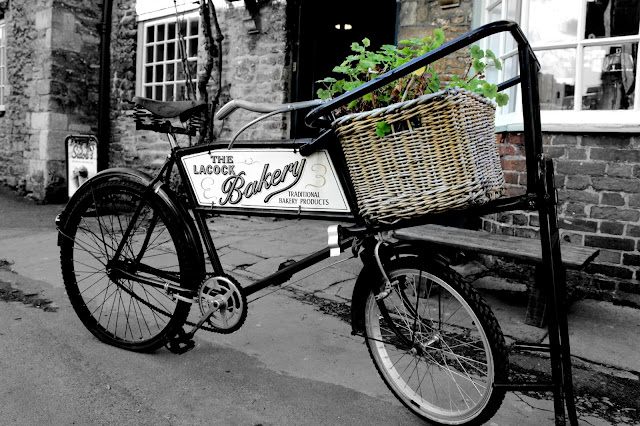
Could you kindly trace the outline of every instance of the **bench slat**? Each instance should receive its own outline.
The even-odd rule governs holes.
[[[395,231],[395,238],[402,240],[418,240],[464,250],[471,250],[486,254],[501,256],[520,260],[534,264],[542,263],[540,240],[489,233],[485,231],[477,231],[437,225],[424,225]],[[562,260],[565,266],[570,269],[582,269],[600,253],[598,249],[570,245],[561,243],[561,250]]]

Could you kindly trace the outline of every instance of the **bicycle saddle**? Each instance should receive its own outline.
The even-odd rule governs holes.
[[[202,101],[180,101],[164,102],[142,97],[135,96],[132,101],[148,110],[155,115],[165,118],[171,118],[179,116],[182,121],[186,121],[190,115],[196,112],[199,112],[201,108],[206,107],[206,102]]]

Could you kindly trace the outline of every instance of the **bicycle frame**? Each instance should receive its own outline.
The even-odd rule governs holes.
[[[309,125],[320,124],[326,128],[330,124],[325,118],[335,109],[413,71],[425,66],[481,39],[502,32],[509,32],[518,43],[520,75],[498,85],[499,92],[521,83],[524,124],[527,178],[527,189],[525,195],[500,199],[460,211],[447,211],[446,216],[480,215],[515,210],[538,210],[540,217],[540,229],[544,269],[543,280],[549,295],[549,329],[553,384],[521,383],[495,383],[495,386],[510,390],[553,390],[556,424],[564,424],[564,409],[565,401],[571,424],[577,424],[573,394],[566,316],[561,314],[564,288],[564,274],[561,260],[557,224],[555,191],[552,160],[543,158],[537,75],[539,65],[533,52],[516,22],[498,21],[481,27],[316,108],[308,114],[305,120]],[[351,227],[343,229],[337,242],[340,251],[346,250],[355,239],[362,240],[380,233],[405,227],[432,223],[442,218],[445,214],[428,214],[416,219],[406,220],[390,225],[367,226],[358,214],[354,191],[343,155],[337,141],[330,131],[315,139],[237,142],[234,147],[239,150],[250,149],[257,153],[277,149],[286,151],[301,158],[322,148],[335,168],[336,185],[342,190],[347,202],[345,211],[304,211],[300,209],[282,209],[226,206],[219,202],[204,206],[195,191],[190,172],[185,164],[194,156],[225,151],[227,143],[217,141],[207,145],[181,148],[177,144],[173,135],[169,134],[171,153],[157,176],[148,185],[150,193],[161,181],[168,182],[173,166],[177,169],[187,189],[188,209],[192,212],[196,227],[204,244],[214,275],[224,272],[206,221],[206,216],[211,213],[316,219],[332,219],[356,223]],[[243,291],[247,296],[267,287],[284,283],[294,274],[329,257],[331,249],[327,247],[303,259],[281,267],[278,271],[245,287]],[[120,273],[131,279],[172,292],[182,300],[193,302],[196,296],[193,291],[152,279],[141,279],[123,269]],[[190,224],[192,219],[188,215],[183,219]],[[123,242],[116,253],[121,254]],[[168,275],[168,280],[177,281]]]

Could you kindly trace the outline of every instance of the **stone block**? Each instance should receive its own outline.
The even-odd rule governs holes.
[[[66,114],[49,112],[33,112],[31,115],[31,128],[37,130],[68,130],[68,117]]]
[[[633,251],[635,247],[634,240],[626,238],[620,238],[601,236],[589,235],[585,235],[585,246],[592,247],[596,247],[614,250],[627,251]]]
[[[616,264],[621,264],[621,257],[622,253],[618,251],[606,250],[602,249],[596,258],[598,262]]]
[[[628,178],[632,177],[633,171],[633,166],[628,164],[611,163],[613,164],[608,164],[606,172],[607,175],[613,177],[623,177]]]
[[[591,264],[587,266],[586,271],[591,274],[598,273],[602,274],[608,277],[618,278],[623,279],[631,279],[633,276],[633,271],[624,267],[618,266],[598,264]]]
[[[593,177],[592,182],[593,188],[597,191],[612,191],[617,192],[619,191],[631,193],[640,193],[640,181],[637,179],[631,179],[607,177]]]
[[[51,48],[56,49],[69,51],[80,52],[82,47],[82,36],[75,31],[76,23],[76,19],[74,15],[64,10],[54,8],[52,16],[52,27]]]
[[[622,235],[624,230],[624,224],[617,222],[612,222],[604,221],[600,223],[600,233],[604,234],[613,235]]]
[[[50,130],[42,130],[39,135],[40,146],[39,147],[40,159],[45,160],[52,160],[63,161],[66,159],[65,146],[65,140],[68,135],[68,131]]]
[[[37,95],[47,95],[50,93],[51,89],[51,82],[52,81],[48,80],[41,79],[36,82],[36,91]]]
[[[580,175],[603,176],[607,165],[603,163],[595,163],[584,161],[566,161],[560,160],[556,162],[556,173],[571,175]]]
[[[614,207],[604,207],[594,206],[591,210],[590,217],[596,219],[605,219],[617,221],[622,221],[635,222],[640,219],[640,212],[636,210],[631,210],[621,209]]]
[[[609,193],[605,192],[603,193],[602,194],[602,199],[601,204],[612,206],[623,206],[625,205],[625,201],[623,197],[620,193]]]
[[[417,2],[413,1],[409,2],[410,1],[406,1],[402,3],[401,2],[400,11],[399,23],[401,27],[410,26],[416,25],[417,6]]]
[[[596,232],[598,223],[594,221],[573,218],[567,219],[568,218],[563,218],[559,220],[559,226],[561,229],[577,231],[588,232]]]
[[[53,9],[51,8],[48,8],[37,11],[35,14],[35,30],[44,30],[48,29],[52,27],[52,23]]]
[[[640,266],[640,255],[636,254],[624,253],[623,255],[623,259],[622,263],[625,265],[632,266]]]
[[[572,176],[567,176],[565,185],[567,189],[582,190],[587,189],[591,185],[591,181],[589,176],[570,175]]]
[[[591,160],[599,160],[606,161],[615,162],[640,163],[640,150],[623,149],[603,148],[591,148],[590,155]]]

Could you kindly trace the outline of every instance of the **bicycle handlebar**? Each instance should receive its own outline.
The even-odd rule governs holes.
[[[500,32],[509,31],[516,41],[520,49],[525,49],[529,52],[539,68],[539,63],[525,36],[516,22],[503,20],[487,24],[461,36],[397,68],[393,69],[377,78],[322,104],[307,114],[304,120],[306,125],[310,127],[316,127],[317,122],[332,111],[375,90],[388,84],[395,80],[432,63],[448,55],[481,39]],[[506,84],[500,84],[499,90],[506,88]],[[510,85],[516,84],[512,80],[509,81]]]
[[[307,108],[316,107],[322,104],[324,102],[319,99],[315,100],[299,102],[280,104],[256,103],[250,102],[243,100],[237,99],[229,102],[222,106],[216,114],[215,119],[222,120],[226,118],[237,109],[243,109],[254,112],[265,113],[282,113],[290,111],[294,111]]]

